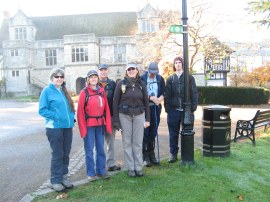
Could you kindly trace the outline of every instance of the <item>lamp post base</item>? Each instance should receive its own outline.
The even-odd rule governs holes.
[[[194,136],[195,132],[193,131],[187,131],[183,130],[182,132],[181,130],[181,160],[180,164],[183,165],[187,165],[194,164]]]

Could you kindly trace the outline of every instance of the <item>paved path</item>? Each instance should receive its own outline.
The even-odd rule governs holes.
[[[86,177],[85,165],[84,152],[83,146],[80,150],[72,156],[70,164],[70,176],[75,185],[83,184],[87,182]],[[230,112],[231,124],[231,138],[233,138],[235,129],[236,121],[240,119],[252,119],[258,109],[270,108],[270,106],[264,106],[260,107],[251,108],[253,107],[246,108],[242,108],[232,107]],[[169,141],[168,130],[166,122],[166,114],[163,109],[161,117],[161,121],[158,132],[159,138],[160,152],[160,156],[161,160],[169,158]],[[194,142],[194,146],[197,150],[201,148],[202,131],[203,107],[199,106],[195,114],[195,122],[194,127],[195,131]],[[121,133],[117,131],[116,136],[116,140],[115,144],[117,160],[117,164],[123,166],[124,162],[123,161],[123,151]],[[51,192],[51,189],[46,188],[49,182],[49,180],[43,183],[40,187],[36,193],[40,194],[45,193]],[[25,196],[22,201],[29,201],[31,194]],[[79,135],[78,128],[77,125],[74,129],[74,135]],[[181,145],[179,142],[179,146]],[[177,155],[180,156],[180,154]]]

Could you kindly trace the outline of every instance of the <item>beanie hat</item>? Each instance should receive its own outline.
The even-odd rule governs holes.
[[[59,68],[53,68],[50,73],[50,79],[52,80],[54,76],[59,75],[57,74],[61,74],[63,77],[65,74],[65,73],[63,69]]]
[[[100,70],[103,69],[108,69],[108,65],[104,64],[100,64],[98,69]]]
[[[91,70],[87,73],[87,77],[89,77],[93,75],[99,76],[98,75],[98,74],[96,70]]]
[[[159,72],[158,65],[159,64],[155,62],[151,62],[148,66],[148,73],[153,74],[158,74]]]
[[[180,56],[176,56],[178,57],[175,57],[173,63],[175,64],[176,61],[181,61],[182,65],[183,64],[183,60]]]

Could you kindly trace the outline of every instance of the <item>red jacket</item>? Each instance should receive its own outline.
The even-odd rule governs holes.
[[[84,108],[85,103],[86,93],[82,89],[79,96],[77,112],[77,119],[81,137],[83,138],[86,136],[87,132],[87,127],[96,126],[100,126],[105,125],[107,133],[111,134],[112,132],[112,128],[110,111],[106,96],[106,92],[105,92],[104,88],[100,87],[98,88],[98,92],[93,90],[91,87],[86,87],[87,90],[89,94],[89,98],[87,103],[85,107]],[[85,117],[85,112],[91,117],[87,119],[87,121]],[[95,118],[95,117],[99,117],[100,118]]]

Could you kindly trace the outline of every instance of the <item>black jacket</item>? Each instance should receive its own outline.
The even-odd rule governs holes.
[[[113,122],[119,122],[119,113],[127,114],[128,115],[135,116],[141,114],[145,112],[146,121],[150,121],[150,112],[148,96],[146,86],[141,79],[138,79],[135,86],[131,86],[130,82],[125,78],[122,80],[117,84],[114,95],[113,108]],[[122,84],[126,85],[126,89],[124,93],[123,94],[122,88]]]
[[[184,74],[182,73],[179,79],[176,74],[174,74],[167,78],[165,90],[164,103],[165,111],[168,113],[172,109],[182,109],[184,108],[183,103],[184,105]],[[196,111],[198,103],[198,93],[194,77],[190,75],[189,76],[190,98],[191,106],[191,110],[192,112]]]
[[[105,89],[108,102],[110,110],[111,117],[113,114],[113,101],[114,93],[116,85],[115,81],[114,81],[111,79],[107,78],[106,84],[104,88]],[[102,86],[102,84],[99,85]]]

